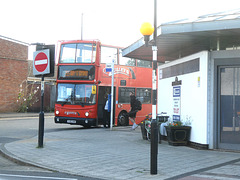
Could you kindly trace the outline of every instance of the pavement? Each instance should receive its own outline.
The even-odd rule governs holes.
[[[74,129],[66,129],[56,132],[47,132],[44,136],[44,148],[37,148],[38,141],[38,137],[11,142],[12,143],[1,144],[0,150],[11,159],[55,171],[76,175],[101,179],[114,179],[119,180],[126,179],[137,180],[150,179],[148,180],[156,179],[160,180],[164,179],[199,180],[221,179],[227,180],[240,179],[240,152],[227,152],[216,150],[200,150],[185,146],[171,146],[165,141],[158,145],[158,172],[155,176],[150,174],[150,142],[142,139],[141,131],[139,127],[134,131],[131,131],[129,126],[127,127],[114,127],[113,130],[106,128]],[[0,118],[8,116],[12,118],[18,116],[26,117],[31,115],[36,117],[37,115],[27,113],[23,114],[13,114],[0,114]],[[54,115],[50,113],[45,115]]]

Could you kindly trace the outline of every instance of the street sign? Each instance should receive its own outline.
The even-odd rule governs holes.
[[[106,66],[106,72],[111,72],[112,70],[112,63],[107,63]]]
[[[50,64],[50,73],[48,74],[43,75],[46,77],[54,77],[55,61],[55,45],[50,45],[40,44],[36,46],[36,51],[39,51],[49,49],[49,50],[50,55],[49,53],[50,62],[49,60]],[[40,75],[35,75],[38,76],[42,76]]]
[[[50,58],[49,53],[50,55],[49,51],[50,53],[49,49],[44,50],[36,51],[34,52],[33,67],[33,75],[40,75],[49,74],[50,72]]]

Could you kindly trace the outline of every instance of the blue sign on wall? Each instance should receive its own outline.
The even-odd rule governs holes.
[[[180,115],[173,115],[173,121],[180,121],[181,119],[180,120]]]
[[[174,86],[173,89],[173,121],[180,121],[181,119],[180,120],[181,116],[181,86]]]
[[[177,86],[173,87],[173,97],[180,97],[181,93],[181,86]]]

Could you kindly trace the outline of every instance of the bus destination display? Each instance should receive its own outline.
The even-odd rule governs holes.
[[[70,78],[80,78],[87,79],[88,77],[88,71],[84,70],[82,70],[76,69],[78,70],[73,70],[66,73],[65,77]]]

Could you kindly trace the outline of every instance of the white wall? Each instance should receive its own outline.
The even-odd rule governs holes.
[[[207,85],[208,59],[209,55],[208,51],[203,51],[168,63],[158,66],[158,74],[161,69],[172,66],[192,60],[200,57],[200,71],[182,75],[177,76],[178,80],[182,80],[181,91],[181,119],[184,120],[187,116],[192,118],[192,127],[190,141],[202,144],[208,144],[207,135],[207,91]],[[158,79],[158,101],[157,103],[158,113],[165,112],[172,118],[173,112],[173,89],[172,82],[175,81],[175,77],[176,76],[164,79]],[[199,81],[199,76],[200,78],[200,84]]]

